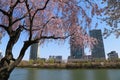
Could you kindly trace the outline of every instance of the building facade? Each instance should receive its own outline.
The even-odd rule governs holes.
[[[106,55],[108,55],[108,59],[112,60],[113,59],[118,59],[119,57],[118,58],[118,53],[115,51],[111,51],[111,52]]]
[[[90,32],[90,36],[96,39],[97,39],[97,44],[93,46],[95,47],[92,48],[92,58],[95,59],[105,59],[105,54],[104,45],[103,41],[102,34],[101,30],[98,30],[94,29],[96,30],[91,30]]]
[[[74,45],[74,40],[70,40],[70,55],[68,59],[81,59],[83,57],[84,53],[84,47],[83,47],[79,45]]]
[[[62,56],[49,56],[49,60],[51,60],[51,59],[55,61],[53,62],[62,62]]]
[[[39,56],[40,50],[39,52],[40,46],[39,48],[40,44],[38,43],[34,43],[36,44],[31,45],[30,50],[30,55],[29,59],[32,60],[37,60],[35,59],[39,58]]]
[[[92,56],[90,55],[84,55],[83,58],[83,60],[87,61],[92,60]]]

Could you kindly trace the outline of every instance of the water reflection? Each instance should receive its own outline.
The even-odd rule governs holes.
[[[85,74],[84,70],[78,70],[80,69],[76,70],[70,70],[69,74],[68,74],[70,78],[70,80],[87,80],[85,78]]]
[[[37,73],[36,69],[27,69],[26,79],[24,80],[37,80]]]
[[[27,69],[26,76],[24,79],[25,80],[70,80],[69,71],[65,70],[57,69],[56,70],[52,69]],[[23,80],[23,79],[22,78],[22,80]]]
[[[103,70],[99,69],[101,70],[94,70],[94,77],[95,79],[93,80],[109,80],[109,76],[106,74],[108,74],[107,70]]]
[[[120,69],[114,69],[112,70],[108,70],[108,72],[109,80],[120,80]]]
[[[85,80],[94,80],[94,71],[92,70],[85,70],[85,74],[86,78]]]
[[[16,69],[15,69],[10,78],[10,80],[17,80],[15,79],[20,80],[120,80],[120,72],[119,68],[118,70],[111,70],[113,69],[107,70],[108,69],[104,70],[104,69],[97,70],[81,69],[68,70],[66,69],[31,69],[23,68],[23,69],[18,68]]]

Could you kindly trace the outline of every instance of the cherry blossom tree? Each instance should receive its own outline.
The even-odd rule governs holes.
[[[120,35],[120,25],[119,27],[120,23],[120,1],[118,0],[103,0],[105,1],[104,5],[105,4],[104,16],[105,17],[101,19],[106,22],[108,26],[109,26],[111,27],[104,28],[104,34],[106,38],[112,33],[113,35],[114,33],[117,39]]]
[[[95,15],[100,15],[101,11],[102,11],[94,1],[86,0],[0,0],[0,35],[3,37],[6,35],[4,34],[8,34],[9,38],[6,48],[5,55],[1,61],[0,62],[0,80],[8,80],[10,74],[14,69],[20,62],[23,58],[28,47],[35,43],[36,43],[40,42],[41,44],[45,42],[47,40],[64,40],[71,37],[71,39],[75,46],[76,45],[87,46],[91,46],[96,43],[94,38],[90,38],[88,34],[88,30],[89,30],[91,26],[92,18]],[[26,34],[29,36],[24,40],[24,44],[20,46],[22,46],[22,47],[17,58],[14,58],[14,53],[12,52],[13,48],[13,47],[18,41],[21,35],[23,35]],[[23,30],[26,33],[22,34]]]

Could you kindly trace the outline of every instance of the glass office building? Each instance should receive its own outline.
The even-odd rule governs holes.
[[[70,40],[70,57],[68,58],[75,59],[81,59],[83,57],[84,53],[84,47],[83,47],[79,45],[74,45],[74,41]]]
[[[38,43],[34,43],[36,44],[31,45],[30,50],[30,58],[28,59],[32,60],[36,60],[39,56],[39,54],[40,50],[39,52],[40,46],[39,48],[40,44]]]
[[[95,47],[92,48],[92,58],[95,59],[105,59],[105,54],[104,45],[103,41],[102,34],[101,30],[93,29],[95,30],[91,30],[90,32],[90,36],[97,39],[97,44],[93,46]]]

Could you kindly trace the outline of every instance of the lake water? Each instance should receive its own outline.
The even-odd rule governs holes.
[[[90,69],[71,69],[73,70],[69,69],[42,69],[26,68],[16,68],[12,73],[9,80],[120,80],[120,69],[92,69],[94,70]]]

